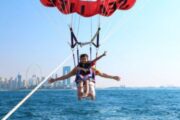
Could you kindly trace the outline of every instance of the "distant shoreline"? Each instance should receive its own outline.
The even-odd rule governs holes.
[[[180,87],[108,87],[106,88],[96,88],[96,90],[158,90],[156,89],[161,90],[173,90],[180,89]],[[39,89],[39,91],[57,91],[61,90],[59,91],[63,90],[61,91],[66,90],[64,91],[71,90],[77,90],[75,89]],[[0,91],[30,91],[33,89],[20,89],[12,90],[4,89],[0,89]]]

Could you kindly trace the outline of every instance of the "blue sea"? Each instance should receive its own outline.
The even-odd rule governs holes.
[[[97,97],[95,101],[86,100],[78,101],[76,97],[76,90],[41,90],[37,92],[29,99],[11,116],[9,120],[180,120],[180,89],[122,89],[118,90],[97,90]],[[30,92],[28,91],[0,91],[0,119],[11,109],[26,95]]]

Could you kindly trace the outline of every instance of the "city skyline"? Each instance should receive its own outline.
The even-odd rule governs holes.
[[[46,78],[42,76],[36,76],[38,75],[34,74],[29,78],[25,79],[22,79],[22,75],[19,73],[15,76],[17,77],[4,78],[0,77],[0,91],[1,89],[8,90],[13,90],[28,89],[32,89],[36,86],[42,81]],[[72,89],[75,85],[74,81],[71,81],[71,78],[68,78],[68,79],[61,81],[60,81],[50,84],[47,82],[40,88],[47,89],[51,89],[49,88],[53,89],[55,88],[56,89],[70,89],[70,88]],[[64,66],[63,69],[63,75],[68,74],[66,73],[70,72],[71,68],[70,66]],[[56,74],[55,73],[54,78],[60,77]]]

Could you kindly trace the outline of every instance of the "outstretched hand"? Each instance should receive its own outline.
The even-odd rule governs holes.
[[[103,56],[106,56],[107,52],[108,51],[104,51]]]
[[[113,76],[113,79],[119,81],[120,81],[120,77],[118,76]]]

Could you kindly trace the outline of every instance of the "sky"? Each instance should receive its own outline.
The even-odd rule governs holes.
[[[180,25],[180,0],[137,0],[135,6],[131,9],[127,11],[123,11],[117,10],[111,17],[100,17],[100,24],[101,28],[100,39],[101,45],[99,49],[99,54],[100,54],[107,50],[107,56],[105,57],[97,63],[97,68],[102,72],[112,75],[118,75],[121,77],[121,81],[119,82],[108,79],[104,79],[99,77],[96,78],[97,83],[96,84],[97,87],[108,87],[125,85],[128,86],[140,87],[155,86],[153,87],[162,86],[180,86]],[[72,53],[68,43],[70,39],[70,35],[68,26],[71,22],[72,15],[63,15],[55,8],[47,8],[42,5],[39,0],[30,1],[18,0],[11,0],[10,2],[6,0],[2,0],[0,6],[0,77],[16,77],[17,73],[23,74],[24,79],[32,74],[47,76],[53,70],[68,56]],[[78,34],[78,39],[85,42],[91,38],[91,20],[92,22],[92,34],[96,32],[99,16],[95,16],[92,18],[87,18],[79,17],[79,15],[74,14],[72,23],[75,33]],[[80,48],[80,53],[84,53],[88,52],[89,46]],[[73,68],[73,60],[71,57],[65,65],[69,65]],[[60,77],[62,74],[62,68],[57,73]],[[95,49],[93,49],[93,56],[95,56]],[[77,23],[80,19],[80,24]],[[79,26],[79,33],[78,30],[78,24]]]

